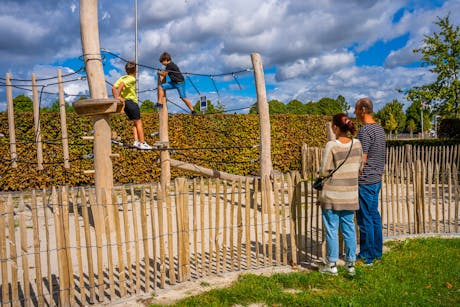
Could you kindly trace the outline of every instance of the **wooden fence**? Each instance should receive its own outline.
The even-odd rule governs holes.
[[[169,190],[162,191],[157,184],[115,187],[111,202],[96,203],[94,188],[74,188],[61,187],[48,190],[5,194],[0,197],[0,237],[1,283],[0,300],[4,306],[83,305],[115,301],[120,298],[149,293],[156,289],[213,274],[284,265],[296,266],[299,262],[311,262],[321,260],[323,239],[320,208],[316,204],[317,192],[312,189],[310,179],[315,171],[304,168],[302,177],[297,171],[270,179],[257,180],[253,183],[238,181],[176,179]],[[419,233],[458,233],[459,219],[459,192],[457,163],[459,156],[458,147],[448,147],[435,152],[446,165],[434,164],[418,157],[430,157],[435,160],[433,151],[426,153],[423,148],[405,148],[389,149],[387,166],[381,196],[381,208],[385,236]],[[313,165],[320,154],[320,150],[304,148],[303,157]],[[96,223],[98,211],[106,218],[103,226]]]

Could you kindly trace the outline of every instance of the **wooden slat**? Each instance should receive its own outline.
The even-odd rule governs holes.
[[[452,168],[454,176],[453,177],[454,181],[454,185],[455,211],[455,216],[453,221],[455,224],[455,232],[458,233],[459,231],[459,209],[460,201],[459,192],[460,194],[459,187],[459,182],[458,178],[459,177],[454,174],[458,174],[458,169],[457,164],[453,164],[453,168]]]
[[[165,243],[166,237],[164,233],[164,214],[163,209],[164,193],[159,182],[157,185],[158,196],[157,205],[158,214],[157,212],[158,220],[158,230],[160,254],[160,288],[164,288],[165,284],[166,276],[166,262]]]
[[[109,220],[109,210],[112,210],[112,208],[107,208],[110,206],[109,202],[106,197],[106,193],[104,189],[101,189],[102,203],[102,207],[104,216],[105,236],[106,240],[105,244],[106,248],[108,264],[108,276],[109,282],[110,300],[115,300],[115,285],[114,272],[113,257],[112,246],[111,229],[113,221]]]
[[[250,183],[249,179],[246,179],[245,184],[245,228],[246,250],[246,269],[250,269],[251,267],[251,235],[250,231],[251,227],[250,221],[251,207],[251,198]]]
[[[218,179],[216,179],[216,195],[215,200],[216,206],[215,225],[214,241],[216,252],[216,273],[219,273],[221,270],[220,266],[221,254],[220,244],[219,240],[220,224],[220,189],[221,181]]]
[[[89,190],[88,195],[92,216],[93,216],[96,245],[97,269],[98,280],[97,282],[98,294],[98,298],[99,302],[105,301],[105,287],[103,269],[103,262],[102,241],[103,225],[98,225],[100,224],[96,222],[102,220],[98,218],[99,211],[100,205],[96,202],[96,198],[95,193],[97,192],[93,190]]]
[[[82,214],[83,218],[84,232],[85,241],[86,257],[88,268],[89,294],[89,303],[91,304],[95,303],[96,299],[96,295],[95,291],[96,285],[95,286],[94,267],[93,256],[92,248],[91,231],[88,210],[90,210],[87,202],[85,188],[80,188],[81,198]]]
[[[261,236],[262,256],[263,264],[265,267],[268,265],[267,260],[267,249],[265,237],[265,218],[267,206],[267,202],[266,200],[267,196],[266,189],[266,183],[263,177],[260,180],[261,203],[261,213],[260,224]]]
[[[176,216],[177,238],[177,247],[178,269],[178,282],[183,282],[184,280],[183,276],[184,256],[185,251],[183,249],[183,237],[182,225],[183,223],[182,218],[181,194],[182,193],[180,184],[177,177],[174,182],[175,184],[175,203],[176,211],[175,218]]]
[[[449,233],[451,232],[452,214],[451,206],[453,197],[452,196],[452,176],[458,176],[458,174],[454,173],[452,173],[452,168],[451,170],[450,164],[447,164],[446,174],[447,180],[447,190],[448,188],[447,197],[447,221],[448,219],[447,226],[447,232]]]
[[[45,227],[45,235],[46,255],[47,277],[50,301],[54,300],[53,299],[54,294],[53,289],[52,274],[51,259],[50,236],[50,231],[49,233],[50,226],[49,222],[50,220],[48,216],[49,212],[49,207],[47,194],[46,190],[42,190],[42,202],[44,219]]]
[[[16,233],[15,228],[16,228],[14,216],[14,205],[11,193],[10,195],[9,193],[6,208],[7,216],[9,242],[10,259],[11,267],[11,286],[12,306],[20,306],[18,287],[18,267],[19,269],[16,241]],[[8,286],[8,280],[3,284]],[[7,298],[8,296],[4,297]]]
[[[205,276],[206,274],[205,266],[206,262],[205,241],[205,214],[204,216],[205,208],[205,191],[204,182],[203,178],[200,178],[200,229],[201,255],[201,265],[200,269],[201,277]]]
[[[32,191],[31,200],[32,221],[33,225],[33,236],[34,244],[33,242],[34,253],[35,275],[35,282],[37,289],[37,294],[38,302],[39,306],[43,306],[44,302],[44,298],[42,278],[42,272],[40,256],[40,235],[38,218],[37,205],[37,198],[36,191],[34,190]]]
[[[194,178],[192,183],[193,187],[192,205],[193,225],[193,247],[194,259],[195,273],[198,278],[199,275],[199,271],[198,266],[199,268],[198,253],[198,235],[197,231],[198,223],[198,212],[197,208],[198,204],[197,185],[196,179]]]
[[[0,198],[0,254],[1,274],[2,282],[1,286],[2,290],[2,300],[1,302],[2,306],[7,306],[9,303],[9,288],[8,271],[7,254],[6,237],[5,232],[11,228],[11,223],[7,227],[6,221],[9,215],[5,207],[4,202],[2,198]],[[10,236],[9,241],[10,239],[10,243],[12,239]],[[9,197],[11,197],[9,193]]]
[[[130,294],[135,292],[134,286],[133,273],[132,263],[131,244],[131,237],[130,233],[131,225],[128,214],[128,198],[126,190],[123,188],[121,192],[122,200],[123,220],[125,240],[126,258],[127,262],[128,278],[129,290]]]
[[[278,181],[276,177],[274,179],[273,189],[274,193],[275,225],[275,236],[276,234],[275,243],[275,255],[276,265],[280,266],[281,262],[281,227],[280,222],[281,224],[280,215],[279,196],[279,192]],[[307,244],[305,244],[305,249],[306,251]],[[307,204],[306,202],[305,207],[308,208]],[[306,228],[305,226],[305,230],[306,232]]]
[[[135,259],[135,267],[136,271],[135,284],[135,293],[139,293],[140,291],[141,284],[140,271],[140,256],[139,243],[138,222],[138,218],[137,207],[138,207],[136,203],[134,187],[132,186],[131,185],[130,191],[131,197],[131,201],[132,219],[133,223],[132,224],[134,237]]]
[[[253,208],[254,216],[253,214],[254,226],[254,237],[255,242],[254,242],[256,257],[255,262],[255,266],[258,267],[259,265],[259,249],[258,224],[258,195],[259,179],[258,181],[257,179],[253,181],[254,188],[253,199]]]
[[[223,186],[223,242],[222,249],[223,253],[222,258],[223,260],[222,271],[226,272],[227,268],[227,261],[230,260],[230,271],[234,270],[233,269],[234,259],[228,257],[228,248],[227,243],[229,239],[228,230],[230,233],[230,247],[231,251],[230,256],[233,251],[233,228],[231,225],[229,229],[227,218],[228,214],[228,188],[227,183],[228,182],[224,181]],[[231,189],[231,206],[233,206],[235,199],[234,201],[233,189]],[[230,215],[231,222],[234,221]],[[232,185],[233,188],[233,182]]]
[[[62,217],[61,215],[62,220],[64,240],[65,246],[65,253],[67,266],[68,286],[69,292],[68,292],[70,304],[73,305],[75,304],[75,285],[73,275],[73,262],[72,262],[70,230],[69,229],[69,200],[68,187],[63,186],[60,190],[61,197],[62,201]]]
[[[168,186],[166,186],[164,195],[166,202],[167,225],[167,238],[168,246],[169,268],[169,274],[170,284],[172,285],[176,284],[176,275],[174,259],[173,246],[173,225],[172,212],[171,199]]]
[[[84,283],[83,264],[81,248],[81,228],[79,218],[78,200],[77,199],[76,190],[74,189],[70,191],[71,202],[74,216],[74,229],[73,231],[75,234],[77,264],[78,266],[78,277],[80,293],[80,302],[86,302],[85,285]]]
[[[235,268],[235,242],[234,238],[235,226],[235,195],[236,183],[232,181],[232,190],[230,200],[230,224],[229,222],[230,235],[229,240],[230,238],[230,271],[233,271]]]
[[[126,294],[126,280],[125,267],[123,257],[123,246],[122,241],[120,221],[119,210],[120,207],[115,190],[112,190],[112,199],[111,203],[113,208],[107,208],[113,210],[113,215],[114,219],[113,224],[115,231],[117,252],[118,266],[118,281],[120,292],[121,297],[124,297]]]
[[[238,196],[237,217],[237,269],[240,270],[242,269],[242,242],[243,230],[242,209],[242,182],[240,179],[238,182]]]
[[[23,302],[24,306],[31,306],[30,283],[29,273],[28,254],[29,254],[28,247],[27,229],[25,213],[25,205],[24,201],[23,194],[20,194],[19,205],[19,227],[20,231],[21,251],[21,263],[23,270],[23,280],[24,298]]]
[[[68,293],[68,281],[67,258],[65,248],[65,239],[63,233],[62,212],[62,208],[60,205],[60,201],[58,201],[58,195],[55,188],[53,186],[52,193],[52,203],[54,216],[54,220],[56,239],[57,256],[58,260],[59,278],[59,303],[64,306],[70,305]]]
[[[281,194],[281,202],[282,230],[282,236],[283,248],[282,246],[283,252],[282,251],[283,257],[283,264],[286,265],[288,264],[288,244],[289,246],[287,239],[287,222],[286,211],[286,207],[289,208],[289,206],[286,206],[285,193],[285,185],[284,176],[282,175],[280,176]]]
[[[213,223],[214,219],[213,208],[213,200],[212,202],[213,196],[213,190],[212,192],[213,186],[213,180],[209,180],[208,183],[208,196],[207,200],[208,208],[208,241],[209,249],[208,253],[209,255],[207,271],[209,276],[212,272],[212,266],[214,257],[213,256],[213,239],[214,241],[213,232]]]
[[[146,193],[145,188],[142,188],[141,196],[140,213],[142,239],[144,258],[144,268],[145,288],[145,292],[148,292],[150,288],[150,258],[148,244],[147,220],[147,208]]]
[[[271,198],[272,192],[272,188],[270,179],[267,175],[264,179],[265,181],[266,200],[268,231],[267,241],[268,247],[268,254],[267,261],[270,266],[273,264],[273,234],[272,213],[272,209],[273,203]],[[300,204],[300,200],[299,203],[299,207],[301,207]]]
[[[152,252],[153,274],[153,289],[156,289],[157,273],[157,233],[156,235],[157,224],[155,221],[156,212],[155,211],[155,196],[157,195],[157,191],[155,191],[155,187],[152,183],[149,187],[150,189],[150,225],[152,240]]]

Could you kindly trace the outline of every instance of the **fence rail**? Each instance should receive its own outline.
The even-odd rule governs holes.
[[[219,273],[282,265],[292,265],[321,259],[323,242],[321,212],[316,203],[317,193],[310,185],[321,154],[321,149],[304,147],[302,156],[305,162],[301,174],[297,172],[251,182],[177,178],[164,192],[157,184],[133,186],[120,186],[113,189],[111,201],[96,202],[95,189],[59,187],[48,190],[5,194],[0,197],[0,237],[1,283],[0,300],[4,306],[83,305],[114,301],[120,298],[145,293],[174,284]],[[459,175],[458,170],[459,146],[439,149],[411,148],[389,148],[381,196],[381,209],[385,237],[421,233],[459,233]],[[101,214],[105,221],[102,226],[98,224],[97,214]]]

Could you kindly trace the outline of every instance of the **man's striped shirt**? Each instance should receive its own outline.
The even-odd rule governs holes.
[[[367,154],[367,160],[363,170],[359,177],[359,184],[363,185],[370,184],[374,184],[380,182],[384,171],[386,155],[386,143],[384,130],[379,124],[373,123],[375,124],[364,124],[360,129],[357,136],[362,145],[363,154]]]

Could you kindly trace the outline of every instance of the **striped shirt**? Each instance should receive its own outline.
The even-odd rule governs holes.
[[[344,164],[328,179],[324,183],[323,190],[321,191],[319,201],[323,209],[330,209],[338,211],[345,210],[356,210],[359,208],[358,197],[358,181],[359,171],[361,167],[362,159],[362,148],[359,140],[354,139],[351,152]],[[351,142],[343,144],[336,140],[327,142],[324,150],[319,171],[319,176],[326,176],[344,161],[351,146]]]
[[[367,160],[362,172],[359,177],[359,184],[363,185],[370,184],[374,184],[380,182],[384,171],[386,155],[386,143],[384,130],[379,124],[364,124],[360,129],[357,136],[361,142],[363,151],[363,154],[367,154]]]

